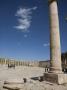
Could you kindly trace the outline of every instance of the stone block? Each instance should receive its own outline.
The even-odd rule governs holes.
[[[52,83],[60,84],[64,84],[67,83],[67,74],[61,73],[63,74],[55,73],[44,73],[44,80],[48,81]]]

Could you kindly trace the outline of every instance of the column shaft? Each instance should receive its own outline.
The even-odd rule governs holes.
[[[50,1],[49,5],[49,9],[50,21],[50,61],[51,59],[50,63],[51,67],[50,65],[50,72],[54,72],[57,73],[61,71],[62,71],[61,64],[61,56],[60,43],[60,39],[59,28],[59,24],[58,13],[57,4],[56,0],[48,0]]]

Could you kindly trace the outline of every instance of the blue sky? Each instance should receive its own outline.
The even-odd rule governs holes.
[[[0,0],[0,57],[12,58],[16,59],[31,60],[46,60],[50,59],[50,55],[49,40],[50,40],[49,37],[49,13],[48,4],[48,0]],[[67,50],[67,39],[66,41],[67,33],[67,22],[64,17],[67,15],[67,0],[65,3],[64,0],[59,0],[58,5],[59,12],[60,28],[61,45],[61,48],[62,52],[66,52]]]

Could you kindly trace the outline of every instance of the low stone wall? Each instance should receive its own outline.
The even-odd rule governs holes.
[[[50,60],[46,60],[48,61],[39,61],[39,67],[49,68],[50,66]]]

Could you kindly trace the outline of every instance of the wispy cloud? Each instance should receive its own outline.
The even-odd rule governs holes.
[[[43,46],[46,47],[50,46],[50,44],[48,43],[44,43]]]
[[[36,6],[32,8],[19,8],[16,13],[15,16],[19,17],[18,18],[18,25],[13,27],[15,28],[22,31],[23,32],[27,32],[29,27],[31,26],[32,18],[32,14],[33,10],[36,10],[38,8]]]

